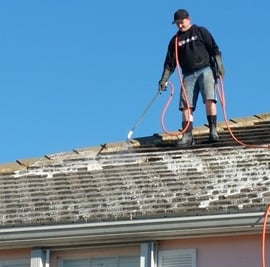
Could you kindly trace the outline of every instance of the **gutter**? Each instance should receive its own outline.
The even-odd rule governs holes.
[[[110,244],[136,242],[153,241],[165,239],[194,238],[199,237],[229,235],[254,234],[261,232],[262,228],[264,212],[258,212],[254,213],[246,213],[221,215],[199,216],[153,219],[142,219],[126,221],[101,222],[73,224],[29,226],[20,227],[4,228],[0,229],[0,249],[7,248],[34,247],[62,247],[85,245],[103,245]]]

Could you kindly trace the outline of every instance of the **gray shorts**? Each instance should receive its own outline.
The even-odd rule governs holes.
[[[189,102],[189,107],[195,110],[199,94],[200,93],[202,97],[203,103],[205,103],[207,99],[208,100],[212,100],[217,103],[217,95],[215,87],[215,82],[212,70],[209,66],[204,68],[200,69],[191,74],[185,75],[184,74],[183,81],[185,88],[187,98]],[[186,99],[185,98],[183,92],[183,88],[181,88],[180,97],[179,109],[182,110],[187,107]]]

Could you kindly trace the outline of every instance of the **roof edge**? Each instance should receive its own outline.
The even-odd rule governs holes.
[[[259,233],[262,228],[264,212],[257,212],[255,213],[247,213],[220,215],[183,217],[155,219],[148,219],[124,221],[95,223],[73,224],[64,225],[40,226],[19,227],[5,228],[0,229],[0,249],[7,248],[33,247],[36,246],[52,247],[82,245],[88,245],[109,244],[133,242],[141,242],[153,240],[172,239],[212,236],[239,235],[248,233],[250,234]]]

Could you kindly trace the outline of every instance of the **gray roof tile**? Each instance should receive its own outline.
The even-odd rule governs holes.
[[[79,149],[69,152],[49,155],[33,160],[21,160],[13,164],[3,164],[0,168],[0,226],[59,224],[84,222],[125,220],[156,217],[160,218],[170,216],[185,216],[240,213],[260,211],[264,210],[270,199],[270,148],[247,148],[237,145],[230,137],[224,125],[220,123],[219,127],[222,140],[214,145],[204,144],[208,132],[207,127],[199,127],[193,132],[199,144],[191,148],[183,149],[176,149],[170,145],[177,139],[161,134],[156,134],[150,137],[136,139],[129,145],[125,142],[106,145],[102,150],[98,147]],[[236,119],[232,122],[235,132],[241,139],[257,145],[264,144],[270,144],[270,114],[263,114],[250,118]]]

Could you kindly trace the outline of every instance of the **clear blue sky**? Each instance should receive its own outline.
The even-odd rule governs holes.
[[[216,40],[222,52],[226,72],[224,81],[225,89],[227,114],[229,118],[235,118],[270,112],[269,87],[270,38],[269,31],[269,12],[270,2],[266,0],[213,1],[145,0],[128,1],[124,0],[105,1],[83,0],[1,0],[0,5],[0,63],[1,113],[0,163],[4,163],[87,147],[126,140],[129,131],[155,94],[169,40],[176,31],[175,25],[171,25],[173,14],[178,8],[186,8],[190,13],[193,23],[207,27]],[[169,93],[165,93],[160,96],[135,130],[132,137],[150,136],[161,131],[160,116]],[[176,72],[171,79],[176,88],[174,99],[167,113],[165,122],[168,130],[176,130],[180,128],[180,114],[177,107],[179,88]],[[204,109],[200,98],[195,116],[195,126],[206,123]],[[219,121],[224,120],[219,107]]]

